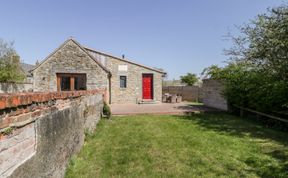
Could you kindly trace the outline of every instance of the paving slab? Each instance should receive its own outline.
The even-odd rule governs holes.
[[[182,102],[184,103],[177,103],[173,104],[169,103],[146,104],[113,104],[110,106],[111,108],[112,115],[133,115],[144,114],[163,115],[183,115],[191,113],[211,112],[215,112],[219,111],[219,110],[211,108],[201,105],[194,105],[190,103],[186,103]]]

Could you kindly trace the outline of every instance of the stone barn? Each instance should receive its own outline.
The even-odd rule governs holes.
[[[135,63],[122,58],[120,58],[85,47],[81,46],[78,42],[73,39],[68,39],[58,48],[32,70],[34,81],[34,91],[68,91],[79,90],[102,89],[106,89],[106,101],[113,104],[135,103],[148,102],[161,102],[162,94],[162,79],[166,74],[164,71]]]

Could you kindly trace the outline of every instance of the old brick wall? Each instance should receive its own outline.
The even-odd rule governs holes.
[[[0,177],[13,177],[17,178],[44,177],[51,177],[56,178],[64,176],[67,164],[72,155],[79,151],[84,142],[84,130],[93,131],[100,118],[103,105],[103,90],[91,90],[89,91],[61,92],[43,93],[26,93],[11,95],[0,95],[0,173]]]
[[[191,101],[195,102],[202,101],[201,88],[197,86],[163,86],[163,93],[175,94],[180,95],[184,98],[181,98],[185,101]]]
[[[223,89],[224,85],[220,81],[209,79],[205,79],[207,80],[203,80],[202,90],[203,94],[203,101],[204,105],[218,109],[227,111],[228,109],[227,100],[224,98],[223,93]]]
[[[56,73],[85,73],[87,80],[87,90],[94,89],[99,89],[108,88],[108,74],[94,61],[89,56],[86,52],[77,45],[74,41],[71,40],[67,42],[59,49],[53,54],[42,64],[36,69],[33,71],[34,81],[34,91],[57,91],[57,80]]]

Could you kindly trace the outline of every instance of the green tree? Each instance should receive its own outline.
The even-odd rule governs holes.
[[[230,103],[259,110],[265,112],[272,112],[276,111],[287,110],[288,106],[288,33],[288,5],[283,5],[273,9],[268,9],[267,13],[258,16],[248,24],[245,25],[239,28],[242,35],[236,37],[230,36],[234,45],[229,49],[224,52],[229,56],[228,65],[222,68],[214,65],[205,69],[202,74],[206,77],[224,81],[225,87],[224,96],[226,96]]]
[[[272,77],[278,80],[288,80],[288,27],[288,5],[284,5],[272,9],[268,9],[268,12],[264,14],[258,15],[256,19],[252,20],[251,23],[245,25],[239,28],[242,35],[236,37],[230,36],[234,44],[232,48],[225,51],[232,61],[247,61],[248,63],[255,64],[254,68],[256,68],[261,72]]]
[[[20,58],[13,47],[13,43],[8,43],[0,39],[0,82],[13,82],[22,81],[25,77],[24,73],[21,68],[20,63]]]
[[[180,78],[182,83],[184,83],[188,85],[189,86],[193,86],[198,80],[197,75],[192,73],[188,73],[184,76],[181,76]]]

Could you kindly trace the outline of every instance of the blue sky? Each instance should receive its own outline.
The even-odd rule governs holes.
[[[28,0],[22,1],[10,0],[1,2],[0,18],[0,38],[15,42],[14,46],[24,62],[34,64],[37,58],[40,62],[44,58],[68,38],[72,36],[83,45],[118,56],[125,54],[126,58],[148,66],[162,68],[167,72],[170,79],[176,79],[188,72],[199,74],[204,68],[214,64],[223,65],[223,61],[227,59],[223,54],[223,49],[231,46],[230,42],[223,40],[228,31],[238,33],[233,25],[240,25],[254,18],[257,14],[265,12],[267,7],[275,7],[288,1],[281,0],[177,0],[107,0],[103,1],[91,0],[58,0],[37,1]]]

